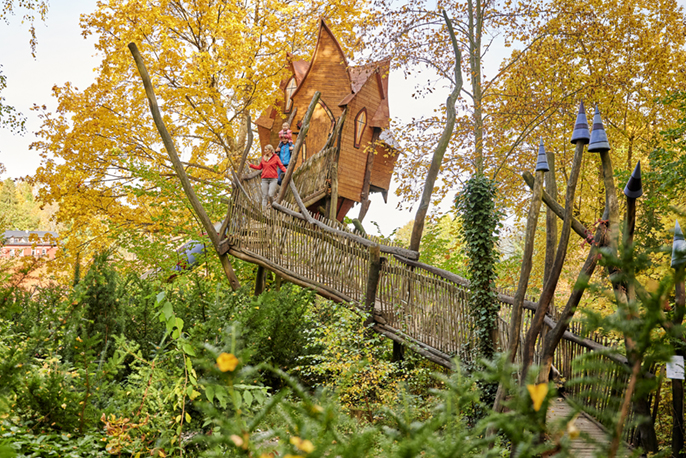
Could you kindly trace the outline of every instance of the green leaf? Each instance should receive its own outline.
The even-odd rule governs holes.
[[[188,355],[191,356],[197,356],[197,355],[194,349],[190,344],[186,343],[185,342],[182,346],[183,351]]]
[[[250,391],[245,391],[243,395],[244,403],[245,401],[246,408],[250,408],[253,402],[253,396]]]
[[[214,399],[215,391],[215,386],[213,385],[209,385],[205,387],[205,394],[207,398],[210,403],[213,403]]]
[[[163,291],[159,293],[158,293],[156,297],[156,303],[159,304],[165,297],[167,292]]]
[[[166,302],[165,303],[162,308],[162,313],[167,321],[168,320],[174,315],[174,313],[173,308],[171,304],[172,303]]]

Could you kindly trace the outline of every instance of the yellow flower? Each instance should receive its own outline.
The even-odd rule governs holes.
[[[527,385],[527,389],[533,402],[533,406],[535,411],[539,411],[546,396],[548,392],[548,383],[542,383],[537,385]]]
[[[315,449],[315,448],[311,441],[307,440],[303,440],[299,446],[298,447],[298,448],[306,453],[312,453]]]
[[[234,443],[237,447],[239,447],[243,446],[244,442],[242,438],[240,436],[233,434],[235,435],[231,435],[230,438]]]
[[[217,361],[217,366],[222,372],[233,371],[235,370],[239,362],[235,355],[225,352],[220,354],[216,361]]]
[[[311,441],[307,440],[303,440],[296,436],[290,438],[290,443],[296,447],[300,450],[306,453],[312,453],[315,449],[315,448]]]

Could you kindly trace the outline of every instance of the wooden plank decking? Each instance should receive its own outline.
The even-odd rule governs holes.
[[[610,438],[606,430],[596,421],[582,412],[578,416],[575,421],[575,425],[578,429],[580,433],[579,437],[572,441],[572,449],[575,458],[592,458],[594,457],[601,458],[607,455],[605,451],[609,444]],[[559,397],[551,401],[547,413],[548,425],[562,419],[567,418],[574,412],[574,408],[569,405],[564,398]],[[618,455],[620,457],[629,456],[627,443],[622,443],[622,449]]]

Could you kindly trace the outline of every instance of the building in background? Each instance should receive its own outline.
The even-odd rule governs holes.
[[[51,231],[28,231],[10,230],[4,232],[2,236],[2,245],[0,249],[0,258],[7,259],[22,257],[26,256],[41,257],[45,257],[50,260],[55,258],[58,246],[58,233]]]

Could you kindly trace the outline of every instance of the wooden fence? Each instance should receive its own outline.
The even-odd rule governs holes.
[[[262,212],[259,180],[249,180],[240,185],[235,182],[234,192],[229,204],[227,235],[223,244],[228,252],[240,258],[263,265],[297,284],[311,288],[323,296],[336,301],[356,303],[359,308],[364,307],[372,263],[372,247],[380,246],[382,257],[373,310],[366,310],[372,314],[374,329],[415,349],[428,358],[447,367],[452,367],[452,358],[456,357],[463,363],[472,363],[475,355],[474,321],[468,307],[469,281],[456,275],[394,254],[401,248],[381,244],[381,240],[354,232],[341,224],[322,217],[309,216],[332,229],[326,230],[307,221],[294,204],[284,203],[282,212],[272,208]],[[603,421],[603,412],[617,411],[613,400],[622,396],[626,384],[625,369],[614,359],[597,352],[598,363],[591,368],[573,365],[574,358],[598,349],[579,335],[567,333],[557,350],[554,359],[554,367],[566,381],[576,381],[567,385],[567,393]],[[508,325],[514,301],[511,294],[500,292],[497,297],[500,307],[498,329],[498,350],[506,348],[509,341]],[[528,300],[525,304],[522,335],[526,335],[536,307],[535,302]],[[547,322],[549,326],[559,319],[553,311]],[[606,352],[613,352],[613,348],[605,347]],[[521,352],[516,359],[521,362]]]

